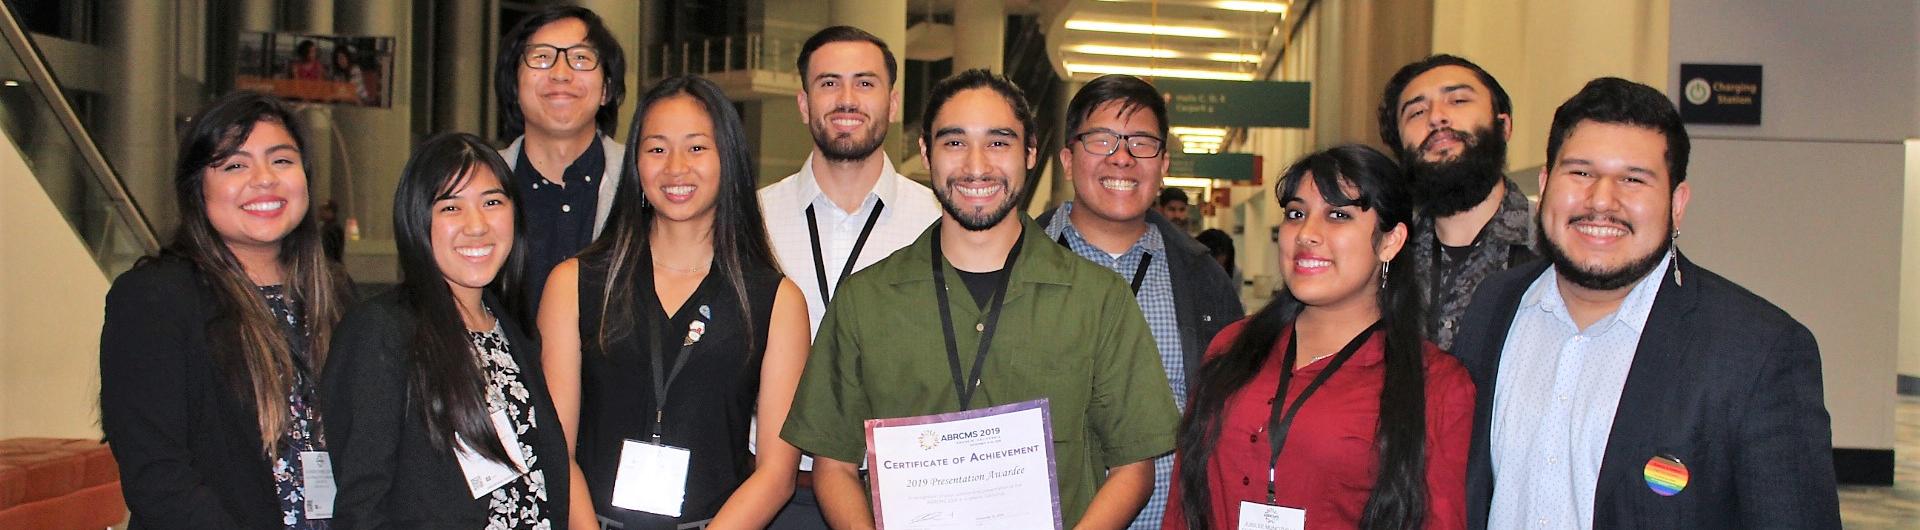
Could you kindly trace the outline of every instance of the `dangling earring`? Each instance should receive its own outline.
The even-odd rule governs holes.
[[[1387,262],[1381,262],[1381,275],[1380,288],[1384,290],[1387,286],[1389,269],[1391,265]]]
[[[1670,254],[1671,265],[1674,278],[1676,285],[1683,285],[1683,278],[1679,266],[1677,241],[1680,236],[1680,230],[1676,227],[1672,231],[1671,236],[1672,244]]]

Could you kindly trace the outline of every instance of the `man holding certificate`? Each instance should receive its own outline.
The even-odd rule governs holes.
[[[1153,477],[1150,459],[1170,451],[1178,417],[1152,336],[1125,280],[1047,240],[1039,225],[1014,210],[1036,158],[1031,111],[1021,91],[1005,78],[973,69],[938,83],[929,94],[921,145],[944,216],[913,244],[844,280],[828,308],[781,437],[815,456],[815,488],[829,524],[837,529],[1028,527],[1123,528],[1148,498]],[[861,481],[862,462],[869,466],[871,486]]]

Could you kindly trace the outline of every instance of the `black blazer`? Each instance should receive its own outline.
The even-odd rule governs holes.
[[[1784,311],[1756,295],[1676,254],[1678,277],[1670,270],[1658,291],[1626,380],[1606,447],[1594,501],[1594,528],[1840,528],[1829,416],[1824,405],[1819,351],[1811,332]],[[1529,284],[1547,269],[1547,262],[1540,261],[1492,275],[1479,286],[1453,350],[1472,374],[1479,389],[1468,471],[1468,527],[1486,528],[1494,487],[1489,448],[1490,423],[1502,349],[1521,299]],[[1691,476],[1683,490],[1671,497],[1655,494],[1644,480],[1643,468],[1655,455],[1669,455],[1683,462]]]
[[[408,346],[413,336],[414,317],[398,287],[353,307],[336,328],[319,395],[337,484],[334,528],[346,530],[365,528],[484,528],[488,514],[488,498],[473,500],[455,456],[449,451],[435,451],[427,436],[425,421],[411,401],[407,378]],[[538,456],[531,469],[545,472],[549,515],[556,529],[567,524],[569,473],[566,441],[548,396],[538,353],[539,345],[511,318],[499,319],[540,421],[539,438],[530,441]],[[507,314],[491,296],[486,301],[498,316]]]
[[[131,512],[130,529],[209,529],[279,527],[281,517],[268,462],[262,449],[254,405],[227,388],[205,333],[215,314],[215,291],[190,262],[175,255],[147,260],[117,278],[106,298],[100,350],[101,387],[100,402],[101,426],[119,467],[123,494]]]
[[[1212,257],[1207,248],[1156,211],[1149,209],[1146,213],[1146,221],[1161,231],[1168,256],[1155,257],[1167,260],[1181,345],[1189,397],[1195,391],[1205,351],[1216,335],[1228,325],[1245,317],[1246,313],[1239,296],[1239,288]],[[1047,227],[1058,208],[1043,213],[1035,222],[1042,227]]]

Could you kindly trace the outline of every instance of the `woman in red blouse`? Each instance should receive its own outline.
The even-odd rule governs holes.
[[[1464,470],[1475,397],[1473,383],[1458,361],[1422,338],[1420,282],[1406,248],[1412,210],[1395,164],[1385,156],[1364,146],[1342,146],[1307,156],[1287,169],[1277,189],[1284,215],[1279,241],[1286,290],[1259,312],[1226,328],[1211,344],[1178,436],[1176,480],[1164,520],[1165,529],[1230,530],[1245,528],[1464,528]]]

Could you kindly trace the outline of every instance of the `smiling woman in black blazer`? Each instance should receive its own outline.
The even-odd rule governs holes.
[[[394,199],[395,231],[403,277],[401,286],[354,308],[340,324],[321,393],[340,491],[335,522],[339,528],[536,528],[566,521],[568,472],[565,442],[544,388],[537,346],[515,315],[520,268],[524,257],[511,174],[494,150],[470,134],[444,134],[425,141],[409,160]]]
[[[182,223],[169,247],[117,278],[107,297],[101,340],[101,425],[117,461],[133,529],[326,528],[325,509],[310,509],[302,477],[302,454],[326,452],[319,416],[312,405],[315,380],[347,296],[347,280],[324,259],[317,222],[310,212],[300,127],[289,107],[275,99],[255,93],[235,92],[211,104],[182,131],[174,179]]]

